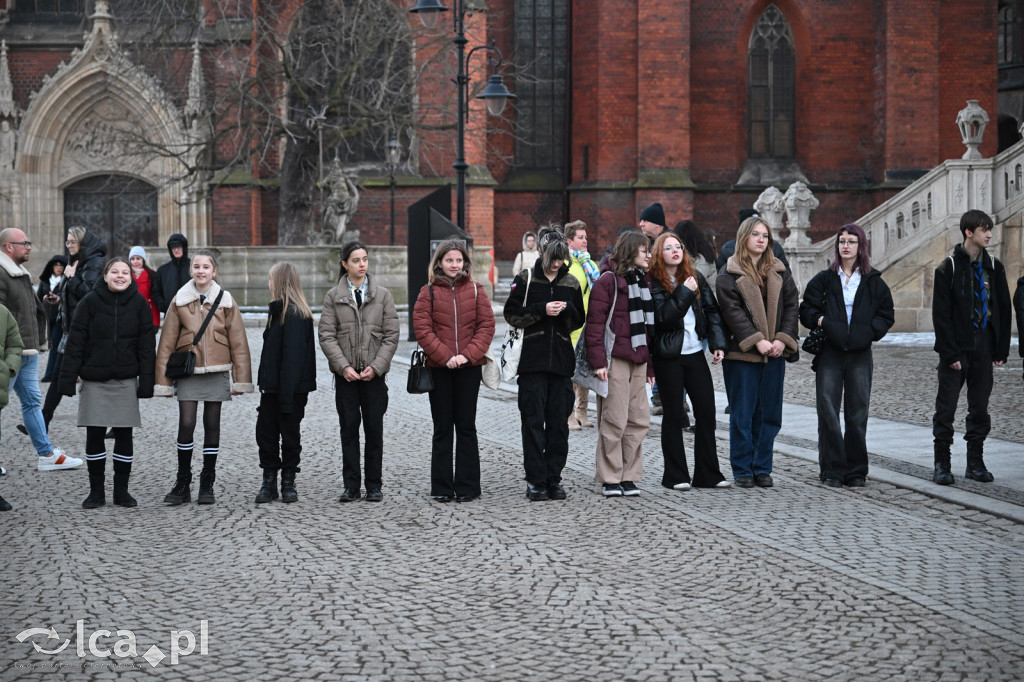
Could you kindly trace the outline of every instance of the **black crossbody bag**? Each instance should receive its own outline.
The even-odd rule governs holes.
[[[224,291],[222,288],[213,303],[211,308],[188,350],[173,352],[168,358],[164,375],[172,379],[184,378],[194,376],[196,357],[194,349],[201,339],[222,298]]]

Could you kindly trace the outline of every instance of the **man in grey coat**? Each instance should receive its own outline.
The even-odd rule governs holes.
[[[38,470],[47,471],[78,468],[84,463],[81,459],[66,456],[60,448],[54,448],[50,442],[41,409],[42,396],[40,391],[38,367],[39,353],[47,348],[47,333],[45,312],[32,286],[32,275],[23,265],[30,259],[32,244],[21,229],[9,228],[0,232],[0,300],[11,312],[17,321],[24,345],[21,368],[9,387],[19,398],[24,426],[38,454]]]

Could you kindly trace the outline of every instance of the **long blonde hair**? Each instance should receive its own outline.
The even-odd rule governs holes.
[[[770,226],[761,218],[757,216],[751,216],[743,221],[737,231],[735,256],[738,264],[742,271],[753,280],[759,287],[763,285],[768,275],[774,268],[776,261],[773,251],[774,240]],[[764,226],[768,233],[768,243],[765,250],[756,266],[754,264],[747,246],[749,238],[755,228],[759,224]]]
[[[312,319],[313,315],[301,288],[300,276],[294,265],[288,262],[278,262],[271,267],[269,274],[271,292],[273,300],[282,300],[283,305],[281,322],[282,326],[289,307],[293,307],[300,317],[307,319]]]

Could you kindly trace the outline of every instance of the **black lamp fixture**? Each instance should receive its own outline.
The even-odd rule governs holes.
[[[465,217],[465,178],[468,167],[465,158],[465,129],[469,88],[467,64],[474,52],[482,49],[497,56],[488,60],[495,72],[489,76],[487,86],[475,97],[485,100],[489,114],[497,116],[502,113],[508,100],[516,97],[504,84],[498,69],[503,62],[502,54],[495,44],[476,46],[466,53],[467,39],[465,35],[464,19],[466,14],[473,9],[466,6],[469,0],[455,0],[454,23],[455,36],[453,40],[458,52],[458,71],[456,79],[458,92],[457,131],[457,152],[454,167],[457,177],[457,225],[466,230]],[[416,0],[416,5],[408,11],[417,15],[425,27],[429,29],[436,27],[441,13],[450,9],[437,0]]]

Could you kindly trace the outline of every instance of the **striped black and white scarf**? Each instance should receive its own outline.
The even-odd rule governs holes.
[[[634,350],[647,344],[648,334],[652,339],[654,335],[654,304],[643,270],[633,269],[626,273],[625,278],[627,283],[628,305],[630,328],[630,338],[631,346]]]

